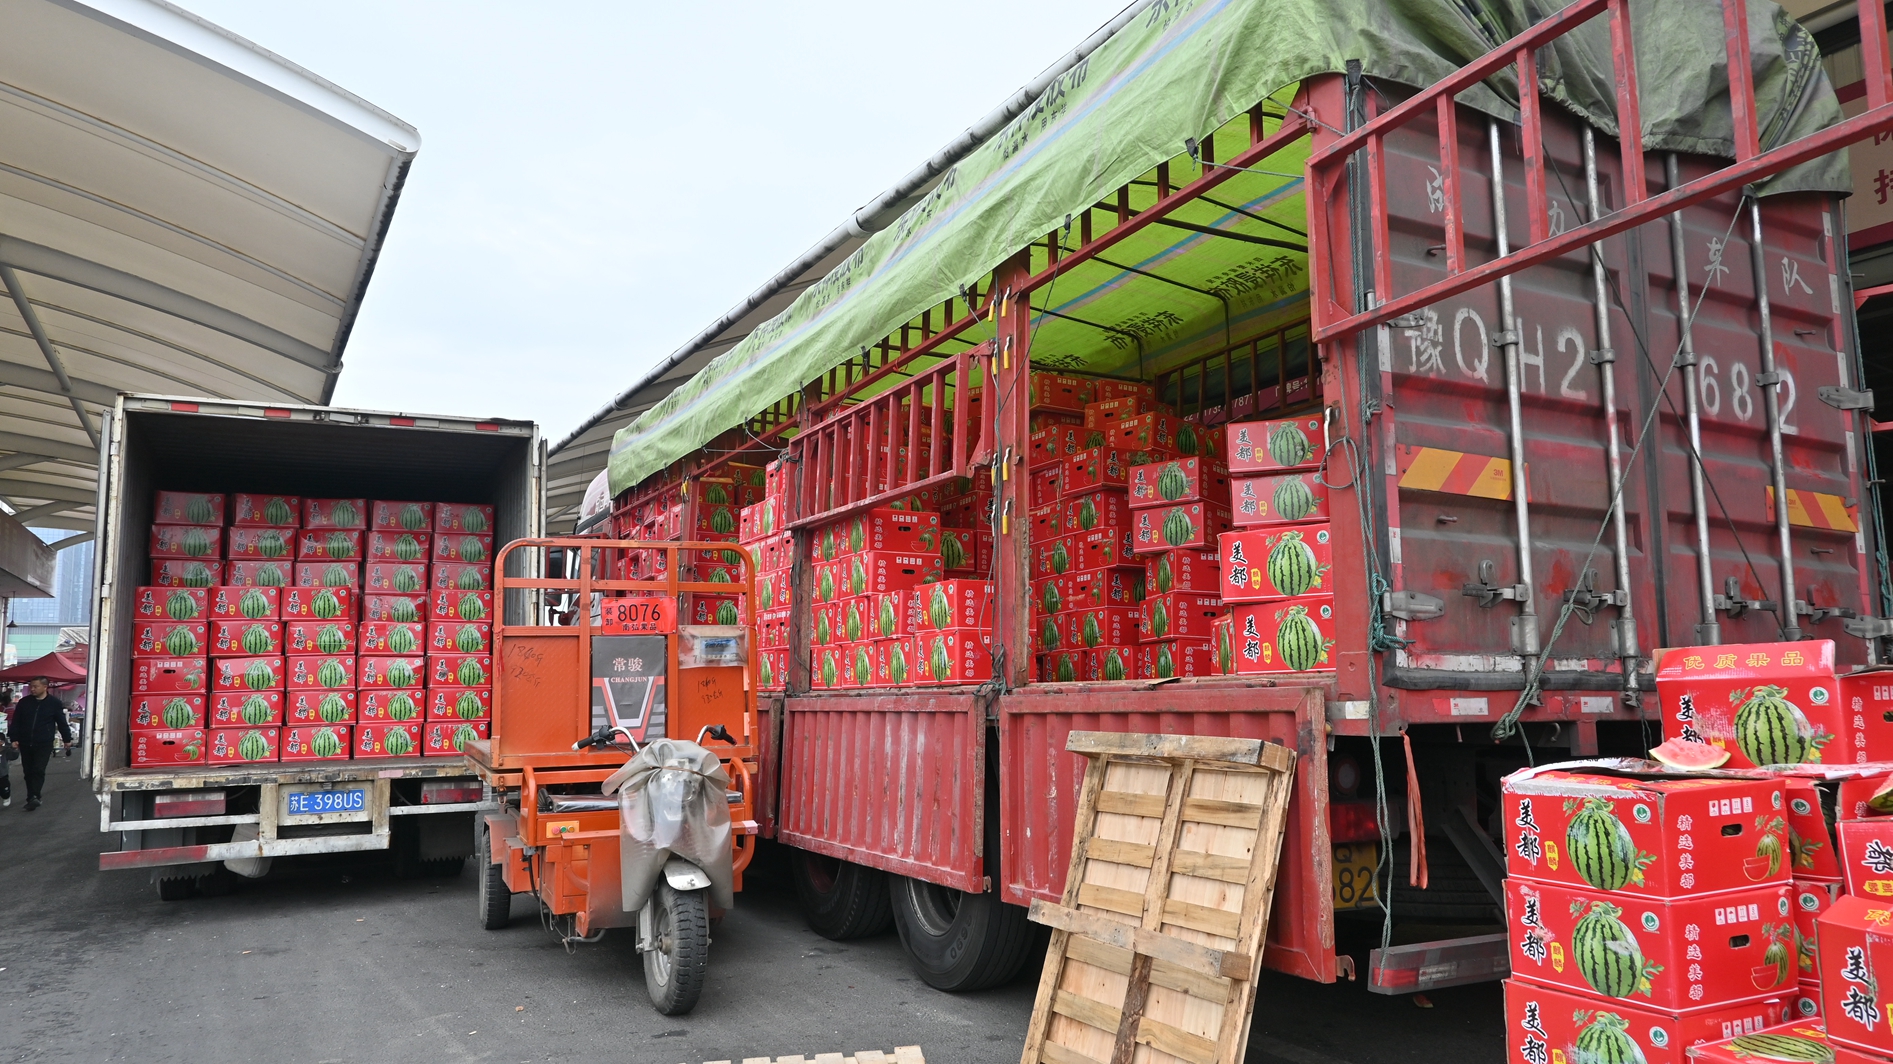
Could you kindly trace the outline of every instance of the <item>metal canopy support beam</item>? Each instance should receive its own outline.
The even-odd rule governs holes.
[[[76,535],[48,544],[56,553],[65,549],[93,541],[96,537],[96,531],[86,531]]]
[[[68,394],[61,386],[60,381],[51,371],[0,359],[0,386],[12,386],[48,395],[63,396]],[[104,407],[111,407],[116,401],[117,389],[103,384],[73,377],[70,381],[73,396]]]
[[[0,263],[12,268],[81,287],[155,310],[252,344],[314,368],[334,373],[333,360],[327,351],[211,303],[150,281],[58,250],[0,234]]]
[[[88,486],[70,486],[61,484],[5,478],[0,478],[0,493],[10,497],[34,498],[48,500],[60,500],[87,506],[97,504],[97,490]]]
[[[12,516],[22,524],[26,524],[38,518],[66,512],[77,508],[82,505],[68,501],[55,501],[15,512]]]
[[[31,454],[35,460],[50,460],[71,462],[94,467],[98,461],[97,448],[89,448],[76,444],[69,444],[15,432],[0,431],[0,449]]]
[[[7,288],[16,307],[56,378],[61,392],[68,400],[81,426],[96,449],[99,441],[98,435],[89,415],[74,392],[72,382],[66,372],[63,362],[54,348],[13,269],[0,260],[0,282]]]

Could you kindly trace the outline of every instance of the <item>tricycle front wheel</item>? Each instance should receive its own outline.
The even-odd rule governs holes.
[[[688,1013],[697,1002],[706,979],[709,941],[709,923],[707,891],[702,889],[682,891],[660,881],[647,905],[652,909],[650,947],[643,955],[645,982],[650,998],[659,1012],[667,1016]]]

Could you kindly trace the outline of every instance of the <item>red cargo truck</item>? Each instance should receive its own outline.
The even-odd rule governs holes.
[[[1576,27],[1611,46],[1603,94],[1635,124],[1634,46],[1622,4],[1581,0],[1422,93],[1351,73],[1309,76],[1020,246],[991,275],[920,312],[693,454],[673,454],[617,496],[610,521],[619,538],[650,529],[678,485],[786,450],[770,472],[772,521],[793,533],[792,602],[765,781],[765,833],[788,845],[813,927],[838,939],[897,925],[924,979],[951,990],[1007,979],[1026,956],[1025,904],[1061,896],[1082,760],[1064,750],[1073,729],[1259,737],[1296,746],[1298,778],[1264,965],[1321,982],[1357,974],[1336,927],[1386,916],[1463,926],[1455,940],[1373,951],[1371,986],[1388,993],[1503,976],[1506,950],[1494,917],[1504,902],[1497,779],[1534,757],[1641,751],[1660,738],[1650,663],[1659,646],[1831,638],[1843,668],[1884,661],[1881,545],[1838,194],[1829,189],[1745,197],[1745,187],[1893,125],[1878,13],[1868,13],[1869,107],[1859,116],[1780,145],[1758,133],[1753,79],[1734,79],[1735,159],[1641,149],[1538,99],[1539,59]],[[1068,558],[1057,511],[1031,493],[1072,490],[1038,458],[1104,446],[1060,396],[1107,384],[1132,390],[1096,413],[1128,431],[1164,431],[1167,417],[1207,439],[1220,431],[1231,480],[1261,476],[1325,520],[1316,644],[1224,676],[1107,679],[1067,659],[1044,682],[1033,655],[1071,643],[1068,629],[1035,625],[1048,559]],[[993,539],[991,647],[978,684],[828,683],[810,674],[823,610],[821,532],[905,499],[925,510],[971,511]],[[1459,100],[1497,74],[1526,84],[1516,119],[1497,120]],[[1727,5],[1732,70],[1750,70],[1744,4]],[[1191,275],[1192,256],[1235,243],[1261,257]],[[1311,451],[1279,454],[1264,423],[1296,419]],[[668,402],[618,438],[625,448],[689,407]],[[1241,657],[1247,606],[1233,606],[1231,650]],[[926,202],[902,221],[900,240],[929,223]],[[1310,609],[1258,594],[1279,615]]]

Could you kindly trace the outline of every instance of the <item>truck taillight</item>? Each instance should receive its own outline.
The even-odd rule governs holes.
[[[480,801],[483,796],[482,785],[476,780],[440,780],[423,782],[421,793],[421,805],[470,803]]]
[[[1380,840],[1381,834],[1374,799],[1346,801],[1332,801],[1329,806],[1330,841],[1336,845]],[[1389,838],[1399,836],[1405,829],[1405,799],[1395,794],[1390,801],[1388,810],[1390,822],[1387,826]]]
[[[152,795],[152,818],[169,818],[211,816],[218,816],[226,814],[226,798],[224,790],[207,791],[166,792]]]

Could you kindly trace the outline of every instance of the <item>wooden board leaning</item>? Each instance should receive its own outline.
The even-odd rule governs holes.
[[[1255,993],[1254,979],[1269,917],[1294,773],[1295,752],[1260,740],[1072,732],[1066,748],[1089,758],[1075,818],[1071,863],[1060,905],[1034,901],[1030,916],[1054,928],[1022,1056],[1022,1064],[1234,1064],[1244,1057]]]

